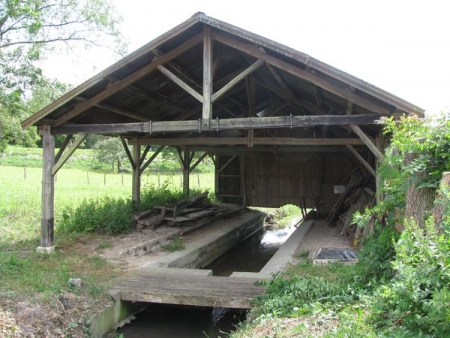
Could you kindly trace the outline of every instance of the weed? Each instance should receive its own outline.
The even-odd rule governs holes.
[[[184,249],[185,248],[183,240],[179,237],[174,237],[169,244],[161,246],[161,247],[164,251],[171,252],[180,251]]]
[[[105,240],[103,241],[97,245],[96,250],[102,250],[110,248],[113,246],[111,242],[107,240]]]

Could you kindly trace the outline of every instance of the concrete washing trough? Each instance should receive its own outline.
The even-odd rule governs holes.
[[[170,274],[176,277],[184,276],[195,277],[195,276],[213,278],[211,270],[200,270],[204,267],[248,237],[262,228],[264,215],[258,211],[248,210],[233,217],[233,221],[227,220],[219,220],[208,226],[208,232],[199,240],[188,245],[184,250],[172,253],[153,261],[147,263],[141,266],[140,273]],[[291,261],[299,243],[301,242],[312,225],[314,221],[303,221],[283,245],[278,250],[275,254],[259,272],[235,272],[228,278],[239,279],[246,279],[250,282],[272,279],[274,274],[282,270]],[[130,321],[137,312],[143,307],[138,303],[127,302],[120,299],[120,293],[112,288],[111,293],[114,300],[114,305],[92,319],[90,325],[90,329],[92,337],[102,337],[107,331],[120,326]]]

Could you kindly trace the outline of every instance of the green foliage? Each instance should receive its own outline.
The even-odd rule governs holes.
[[[424,230],[420,228],[413,222],[405,224],[405,229],[395,247],[397,255],[392,265],[396,272],[395,276],[389,284],[381,286],[374,296],[373,316],[374,320],[388,327],[400,324],[408,331],[415,334],[430,334],[440,337],[450,335],[450,283],[450,258],[448,254],[450,250],[450,233],[447,231],[439,235],[434,224],[434,220],[431,218],[427,220]]]
[[[179,237],[173,237],[169,244],[163,245],[161,247],[163,251],[171,252],[180,251],[184,249],[185,247],[183,240]]]
[[[61,0],[5,0],[0,3],[0,155],[4,150],[7,144],[16,144],[30,146],[34,146],[38,138],[35,129],[22,130],[20,122],[67,91],[68,87],[57,82],[44,77],[39,63],[53,53],[71,53],[75,47],[88,48],[94,46],[107,46],[118,53],[123,54],[125,47],[118,30],[121,19],[109,1],[101,0],[82,1],[78,0],[65,1]]]
[[[76,208],[68,206],[63,209],[62,214],[62,218],[59,224],[59,229],[66,232],[85,233],[92,233],[117,234],[129,231],[131,230],[133,207],[130,200],[109,198],[107,196],[100,199],[85,200]]]
[[[177,189],[170,185],[170,182],[166,181],[159,189],[154,185],[146,185],[142,190],[141,195],[141,199],[140,210],[150,210],[157,206],[162,205],[169,206],[174,204],[178,201],[182,199],[187,197],[182,191],[181,189]],[[195,195],[194,191],[191,193]]]
[[[399,236],[398,232],[391,227],[378,225],[375,229],[374,233],[368,236],[363,240],[362,247],[358,255],[357,274],[359,275],[360,283],[370,283],[374,286],[381,282],[385,282],[389,280],[393,277],[393,271],[391,265],[391,263],[395,256],[395,252],[394,245]]]
[[[94,158],[99,161],[105,163],[110,164],[112,173],[114,170],[115,164],[117,164],[117,171],[120,172],[123,170],[123,162],[127,156],[124,149],[122,143],[119,138],[115,137],[106,137],[99,140],[94,146]]]

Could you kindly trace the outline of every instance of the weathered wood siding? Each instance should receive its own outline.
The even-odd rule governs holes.
[[[219,195],[223,202],[242,204],[245,196],[247,205],[252,206],[278,207],[287,204],[300,205],[303,200],[308,208],[313,208],[320,202],[326,201],[326,209],[338,196],[334,196],[332,186],[342,184],[356,166],[345,153],[324,153],[299,155],[274,155],[246,156],[242,165],[237,157],[222,171],[219,177]],[[220,156],[219,164],[224,165],[232,156]],[[241,168],[244,164],[244,177],[241,176]],[[241,189],[245,184],[245,192]]]

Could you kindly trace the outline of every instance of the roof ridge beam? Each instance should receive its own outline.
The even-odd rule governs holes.
[[[86,101],[79,104],[70,111],[59,118],[55,120],[55,126],[58,126],[66,122],[79,115],[91,107],[125,88],[129,85],[135,82],[156,69],[157,66],[165,63],[175,58],[193,47],[202,41],[203,37],[203,34],[198,34],[172,50],[154,60],[150,63],[123,79],[108,85],[106,89]]]

